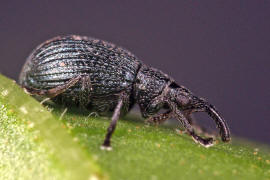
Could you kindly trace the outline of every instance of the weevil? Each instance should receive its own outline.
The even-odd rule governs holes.
[[[89,37],[74,35],[56,37],[45,42],[40,45],[31,53],[23,67],[19,79],[19,84],[31,94],[40,97],[49,98],[55,102],[68,105],[76,105],[102,114],[105,112],[112,112],[112,117],[104,141],[101,147],[107,149],[111,149],[111,137],[116,127],[120,115],[124,115],[129,112],[136,103],[139,105],[142,116],[150,123],[160,124],[171,118],[176,118],[181,124],[194,141],[205,147],[208,147],[214,144],[214,140],[211,136],[206,138],[199,135],[194,127],[195,122],[191,115],[194,112],[206,112],[214,121],[219,131],[222,141],[226,142],[230,141],[230,132],[227,124],[215,107],[204,99],[196,96],[185,87],[177,84],[171,77],[159,70],[146,65],[130,52],[120,47],[105,41]],[[165,112],[159,113],[162,108]]]

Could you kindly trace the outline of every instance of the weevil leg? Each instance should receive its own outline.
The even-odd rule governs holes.
[[[88,94],[90,94],[92,90],[92,86],[90,76],[88,75],[81,75],[81,81],[80,79],[81,87],[81,91],[79,91],[80,95],[77,97],[79,97],[80,107],[85,109],[87,104],[90,102],[90,98],[89,100],[90,95]]]
[[[165,93],[162,93],[162,94],[154,98],[149,104],[146,108],[147,109],[143,109],[143,117],[148,117],[149,112],[154,113],[163,106],[164,103]],[[152,116],[149,117],[145,122],[147,123],[154,124],[158,125],[164,122],[173,116],[173,114],[171,110],[169,110],[164,113],[159,114]]]
[[[87,90],[85,91],[92,91],[92,87],[91,80],[89,75],[81,75],[81,80],[82,86],[81,90],[83,91]]]
[[[109,150],[113,149],[111,147],[111,137],[116,127],[118,119],[119,119],[122,106],[123,106],[124,102],[126,99],[127,98],[125,93],[121,93],[119,99],[118,103],[115,109],[114,110],[113,116],[112,117],[111,122],[107,130],[107,133],[105,137],[104,142],[101,147],[101,149]]]
[[[173,114],[170,110],[164,113],[149,117],[145,122],[150,124],[154,124],[158,125],[164,122],[169,119],[173,116]]]
[[[184,114],[178,109],[176,104],[172,102],[168,102],[168,103],[170,107],[174,113],[176,117],[181,123],[185,129],[186,129],[188,134],[192,137],[195,142],[200,144],[205,147],[209,147],[213,145],[214,138],[203,138],[198,135],[197,135],[192,126],[186,118]]]
[[[26,91],[32,95],[36,95],[48,97],[49,99],[52,98],[53,98],[60,94],[64,92],[68,89],[73,86],[77,83],[79,82],[81,83],[82,91],[80,91],[81,95],[78,97],[80,97],[80,101],[83,107],[84,103],[88,103],[89,101],[89,96],[85,97],[84,95],[92,91],[92,87],[90,79],[91,78],[87,75],[80,75],[73,78],[68,81],[64,85],[58,86],[54,88],[46,90],[42,90],[33,88],[23,87]]]
[[[42,90],[33,88],[24,87],[22,88],[26,89],[26,91],[32,95],[36,95],[43,96],[47,97],[52,98],[64,92],[69,88],[75,85],[81,78],[81,76],[77,76],[77,77],[70,79],[66,84],[59,86],[56,87],[51,89],[46,90]]]

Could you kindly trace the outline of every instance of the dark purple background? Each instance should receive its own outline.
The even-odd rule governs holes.
[[[25,59],[33,48],[42,42],[56,35],[71,34],[77,34],[91,36],[113,42],[130,50],[146,63],[162,70],[176,79],[178,83],[187,87],[197,95],[205,97],[217,107],[227,120],[233,134],[264,142],[270,143],[269,83],[270,55],[270,1],[243,1],[178,1],[172,2],[158,0],[148,1],[84,1],[75,0],[55,1],[35,1],[0,2],[0,72],[12,78],[16,79]]]

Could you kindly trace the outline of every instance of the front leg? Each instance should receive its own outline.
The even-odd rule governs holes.
[[[163,92],[162,94],[158,96],[151,100],[151,102],[145,107],[141,108],[142,112],[142,116],[145,118],[151,117],[145,121],[151,123],[156,121],[161,123],[165,121],[169,118],[170,118],[169,115],[170,115],[169,111],[165,113],[159,114],[161,115],[156,115],[158,111],[162,108],[163,108],[164,104],[165,95]],[[154,116],[155,115],[157,116]]]
[[[154,124],[158,125],[164,122],[169,119],[173,116],[173,114],[170,110],[164,113],[149,117],[145,122],[150,124]]]
[[[197,143],[198,143],[207,148],[208,147],[212,146],[214,143],[214,139],[212,138],[202,138],[201,136],[197,135],[189,121],[186,118],[184,114],[180,111],[175,103],[169,101],[166,103],[168,103],[171,109],[174,113],[176,117],[187,131],[187,132],[191,137],[192,135],[193,140]]]

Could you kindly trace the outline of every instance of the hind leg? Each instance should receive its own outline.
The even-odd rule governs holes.
[[[82,85],[83,89],[90,88],[90,89],[92,88],[90,84],[90,80],[89,76],[83,76],[79,75],[71,79],[67,82],[64,84],[60,86],[58,86],[54,88],[46,90],[38,89],[33,88],[23,87],[29,94],[33,95],[44,96],[50,98],[52,98],[64,92],[68,89],[73,86],[81,80],[82,81]]]
[[[173,114],[170,110],[164,113],[149,117],[145,122],[150,124],[154,124],[158,125],[161,124],[172,117],[173,115]]]
[[[113,149],[111,147],[111,138],[113,133],[115,129],[120,116],[121,109],[122,109],[128,98],[125,92],[121,92],[123,93],[120,93],[118,103],[114,110],[114,112],[112,117],[111,122],[107,130],[107,134],[106,135],[103,143],[101,147],[101,149],[109,150]]]

